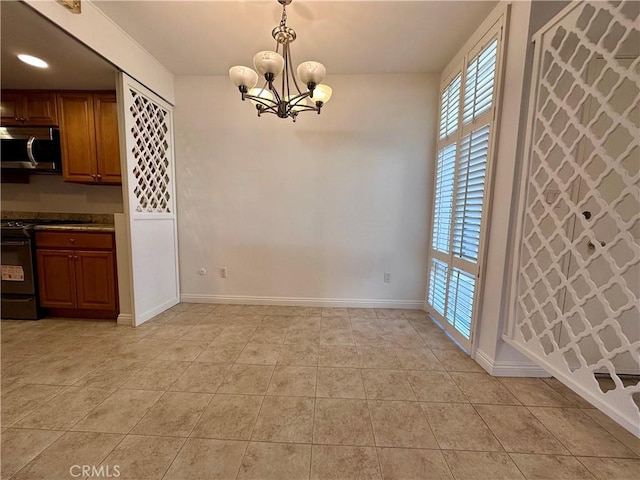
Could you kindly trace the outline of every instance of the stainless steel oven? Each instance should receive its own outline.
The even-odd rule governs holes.
[[[1,246],[1,318],[20,319],[40,319],[41,313],[37,299],[37,283],[33,241],[27,231],[14,232],[6,233],[3,224]]]

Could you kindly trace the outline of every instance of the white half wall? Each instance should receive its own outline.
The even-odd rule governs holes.
[[[183,300],[237,303],[394,306],[423,309],[426,285],[428,231],[438,96],[439,75],[408,74],[400,75],[333,76],[328,81],[335,94],[320,116],[311,113],[301,114],[296,124],[273,116],[258,117],[250,102],[241,102],[239,93],[226,77],[176,77],[175,131],[181,288]],[[219,267],[228,268],[228,279],[220,278]],[[383,283],[385,272],[391,273],[391,283]],[[200,268],[206,269],[206,276],[198,273]]]

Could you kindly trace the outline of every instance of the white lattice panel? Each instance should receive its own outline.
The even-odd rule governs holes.
[[[133,173],[136,182],[133,190],[137,203],[135,208],[137,212],[172,213],[170,179],[169,137],[168,112],[159,105],[130,88],[132,100],[130,108],[134,121],[131,131],[135,140],[133,151],[135,162]]]
[[[123,140],[126,153],[126,169],[127,175],[123,175],[123,188],[125,192],[125,210],[128,219],[131,263],[130,277],[132,281],[133,325],[139,325],[179,302],[179,274],[177,235],[177,221],[175,207],[175,169],[173,157],[173,106],[125,73],[121,73],[117,92],[122,123]]]
[[[522,221],[520,230],[516,301],[511,335],[514,342],[580,393],[595,401],[608,413],[636,433],[640,432],[640,416],[637,405],[640,401],[640,229],[640,62],[639,2],[576,2],[545,27],[536,38],[537,73],[534,78],[529,143],[530,153],[525,170]]]

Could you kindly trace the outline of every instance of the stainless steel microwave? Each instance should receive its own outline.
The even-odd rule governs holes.
[[[40,173],[62,173],[61,166],[61,153],[59,129],[55,127],[0,127],[0,166],[4,169],[25,169]]]

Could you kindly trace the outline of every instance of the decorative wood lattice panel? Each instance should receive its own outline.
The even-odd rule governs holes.
[[[639,1],[577,2],[545,27],[536,40],[537,74],[534,79],[528,174],[524,181],[524,215],[521,230],[515,321],[511,333],[514,341],[544,363],[545,367],[582,393],[599,402],[607,412],[632,429],[639,431],[640,384],[636,375],[640,374],[640,133]]]
[[[135,160],[132,173],[135,180],[133,191],[137,204],[135,208],[136,212],[159,213],[172,213],[171,182],[170,144],[168,111],[132,89],[128,89],[133,100],[129,110],[133,117],[133,124],[131,131],[135,142],[132,150]]]

